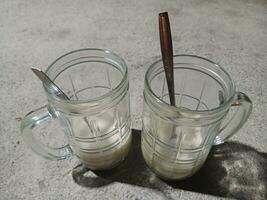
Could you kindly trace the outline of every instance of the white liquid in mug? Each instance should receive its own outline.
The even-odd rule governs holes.
[[[91,169],[108,169],[114,167],[118,164],[125,158],[129,151],[131,144],[131,134],[129,131],[128,133],[124,133],[126,134],[126,138],[125,138],[115,146],[110,149],[107,150],[102,152],[95,152],[93,153],[79,151],[78,155],[80,159],[85,165]]]
[[[182,179],[191,176],[202,166],[206,159],[211,145],[203,146],[205,138],[201,137],[201,131],[204,131],[199,127],[175,127],[168,124],[161,120],[157,121],[157,125],[151,124],[151,120],[143,120],[150,123],[144,125],[142,135],[142,150],[143,156],[147,164],[156,174],[165,179]]]
[[[87,121],[80,117],[72,120],[72,124],[74,135],[74,140],[76,140],[72,142],[73,149],[75,149],[75,154],[80,158],[81,162],[91,169],[108,169],[114,167],[125,158],[129,151],[131,144],[131,138],[130,119],[121,118],[119,119],[118,115],[114,114],[117,111],[112,110],[100,115],[96,116],[92,118],[86,118]],[[123,123],[119,122],[123,121]]]

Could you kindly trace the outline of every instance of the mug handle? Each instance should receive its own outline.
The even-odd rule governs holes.
[[[234,98],[233,102],[230,107],[237,107],[234,109],[237,109],[229,120],[225,121],[214,141],[213,145],[218,145],[223,143],[238,131],[244,124],[248,118],[251,112],[252,108],[252,103],[248,96],[245,94],[241,92],[236,92]],[[226,116],[230,114],[228,112],[228,114]]]
[[[48,109],[47,105],[46,105],[32,111],[25,116],[22,120],[21,125],[21,130],[22,136],[25,142],[34,152],[43,157],[47,159],[54,160],[60,160],[65,159],[71,156],[72,155],[72,151],[69,145],[69,144],[59,148],[53,148],[46,145],[45,145],[34,137],[33,130],[36,127],[41,124],[55,119],[56,115],[50,113]]]

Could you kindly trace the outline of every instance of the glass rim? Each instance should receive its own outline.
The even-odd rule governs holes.
[[[229,74],[225,69],[218,64],[206,58],[200,56],[188,54],[177,54],[172,56],[175,58],[176,57],[186,57],[191,58],[189,57],[195,58],[206,61],[215,66],[220,70],[226,75],[230,82],[230,94],[227,99],[227,100],[223,102],[224,103],[214,108],[205,110],[199,110],[195,111],[191,110],[181,107],[172,106],[157,96],[153,91],[150,86],[149,81],[148,83],[149,74],[157,65],[160,62],[162,62],[162,58],[157,60],[150,65],[145,74],[145,88],[147,88],[149,93],[151,94],[153,98],[157,100],[157,102],[159,102],[176,112],[179,113],[198,114],[209,114],[214,113],[220,111],[229,106],[231,103],[234,97],[235,93],[235,86],[230,75]]]
[[[119,56],[111,51],[106,49],[92,48],[82,48],[84,49],[79,49],[68,52],[59,57],[51,63],[45,71],[45,72],[49,77],[50,71],[58,61],[66,57],[75,53],[85,51],[92,52],[96,51],[97,52],[101,52],[107,55],[111,55],[115,57],[116,59],[120,60],[121,63],[117,63],[125,70],[123,71],[122,72],[122,78],[117,86],[111,90],[101,96],[86,100],[68,100],[57,97],[59,96],[51,95],[44,83],[43,86],[48,97],[57,102],[61,103],[65,103],[73,105],[85,104],[90,103],[96,103],[114,95],[119,91],[121,90],[128,78],[128,70],[126,62]]]

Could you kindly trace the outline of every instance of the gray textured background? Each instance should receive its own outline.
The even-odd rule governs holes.
[[[0,199],[162,199],[169,198],[178,199],[216,199],[220,196],[247,199],[263,199],[266,194],[266,155],[259,152],[267,152],[267,120],[266,113],[267,75],[266,71],[267,59],[267,0],[184,0],[145,0],[141,1],[125,0],[91,0],[65,1],[1,0],[0,5],[0,107]],[[168,11],[170,18],[172,29],[174,52],[179,53],[195,54],[206,57],[220,64],[230,73],[236,84],[238,90],[247,93],[253,102],[254,108],[249,120],[243,128],[231,140],[242,144],[232,142],[221,147],[230,150],[231,154],[224,161],[213,162],[213,153],[201,171],[192,179],[180,185],[170,184],[157,180],[156,187],[131,181],[100,174],[109,184],[97,187],[88,187],[73,178],[72,169],[80,163],[75,158],[65,161],[51,162],[38,157],[27,148],[20,137],[19,120],[29,111],[46,103],[46,99],[40,83],[29,69],[30,65],[45,69],[55,59],[68,51],[88,47],[106,48],[115,52],[125,59],[129,67],[132,117],[133,121],[133,128],[140,129],[140,118],[142,106],[142,97],[143,79],[145,70],[160,53],[158,31],[158,12]],[[210,191],[208,183],[220,189]],[[217,179],[212,177],[217,177],[220,169],[223,173]],[[153,182],[153,174],[146,181]],[[127,175],[132,172],[128,169]],[[138,164],[142,165],[141,159]]]

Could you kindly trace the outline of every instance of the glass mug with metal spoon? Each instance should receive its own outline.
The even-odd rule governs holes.
[[[147,164],[156,174],[165,179],[182,179],[192,176],[204,163],[212,146],[220,144],[229,138],[242,127],[250,114],[252,108],[252,104],[249,98],[243,93],[235,91],[235,87],[231,78],[227,72],[217,64],[207,59],[201,57],[190,55],[176,55],[174,58],[174,79],[175,107],[169,104],[169,98],[162,60],[159,60],[150,66],[145,75],[144,98],[143,119],[142,140],[141,144],[143,156]],[[229,110],[233,112],[235,114],[228,114]]]
[[[157,174],[161,177],[167,179],[183,179],[191,176],[202,166],[206,159],[212,145],[216,145],[222,143],[237,131],[246,121],[252,109],[252,104],[248,97],[244,94],[239,92],[235,92],[235,88],[231,79],[227,72],[218,65],[204,58],[188,55],[178,55],[173,57],[172,42],[168,13],[159,13],[159,27],[162,58],[149,67],[145,77],[142,143],[141,145],[144,158],[149,167]],[[226,116],[231,106],[238,106],[238,109],[230,120],[226,122],[224,119]],[[168,92],[165,89],[167,84]]]
[[[39,77],[56,84],[43,83],[48,101],[48,106],[30,113],[23,118],[21,125],[22,135],[26,143],[38,154],[49,159],[63,159],[75,154],[80,160],[84,164],[91,169],[108,169],[113,167],[120,163],[126,156],[129,150],[131,143],[129,97],[128,88],[129,88],[127,67],[125,62],[115,54],[107,50],[95,49],[83,49],[71,52],[59,58],[50,65],[43,76],[35,69],[35,73],[39,73]],[[59,120],[64,132],[67,136],[69,144],[61,148],[54,148],[47,146],[35,138],[36,126],[55,119]],[[47,74],[48,80],[45,79]]]

